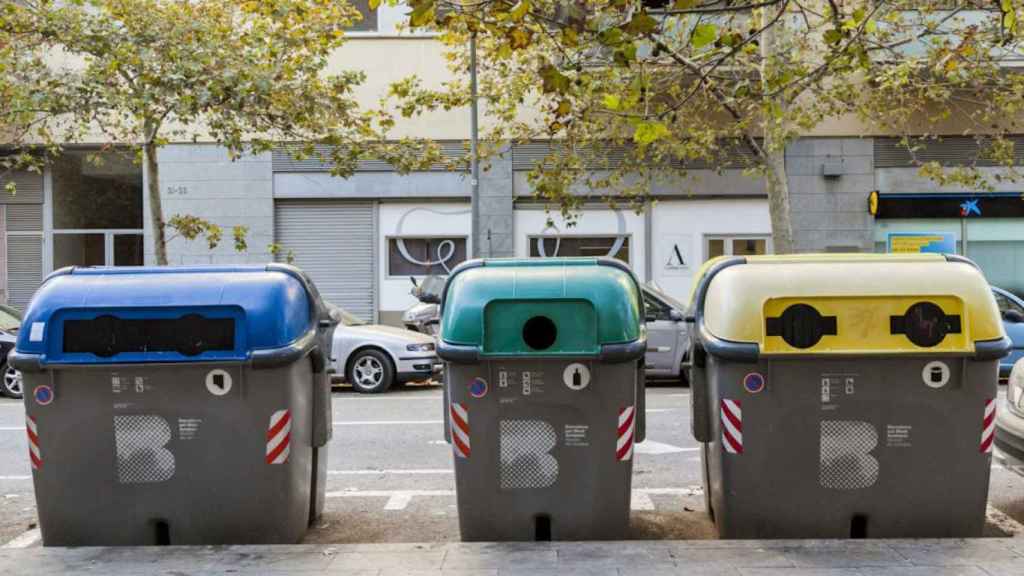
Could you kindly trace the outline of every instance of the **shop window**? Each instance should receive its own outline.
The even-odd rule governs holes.
[[[720,256],[746,256],[767,254],[769,249],[769,238],[764,236],[744,236],[740,237],[707,237],[705,243],[705,261]]]
[[[629,236],[592,236],[545,235],[530,237],[530,257],[612,257],[620,260],[625,263],[629,264]]]
[[[467,237],[401,237],[403,238],[388,238],[388,276],[417,276],[446,275],[456,266],[467,259]]]
[[[143,229],[143,185],[142,168],[130,151],[99,152],[99,151],[64,151],[54,162],[52,167],[53,183],[53,229],[83,230],[104,229]]]

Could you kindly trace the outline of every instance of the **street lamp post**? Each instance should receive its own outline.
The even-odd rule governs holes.
[[[471,256],[476,259],[482,256],[480,233],[479,193],[478,115],[477,63],[476,46],[476,31],[470,35],[470,94],[471,102],[470,125],[470,160],[471,182]]]

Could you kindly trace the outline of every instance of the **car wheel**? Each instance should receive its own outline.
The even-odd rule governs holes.
[[[394,384],[395,376],[390,358],[383,352],[373,349],[369,349],[358,352],[349,363],[346,376],[348,381],[358,393],[382,393],[388,390]]]
[[[2,368],[2,383],[0,383],[0,390],[6,396],[19,399],[23,397],[23,382],[21,372],[5,363]]]

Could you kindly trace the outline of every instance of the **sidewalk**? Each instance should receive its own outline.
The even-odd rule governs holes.
[[[989,538],[972,540],[806,541],[667,541],[636,542],[391,544],[200,547],[44,549],[0,550],[0,573],[8,576],[64,574],[145,575],[258,575],[272,576],[318,574],[353,576],[387,575],[444,576],[520,575],[525,576],[654,576],[675,574],[689,576],[1018,576],[1024,573],[1024,538]]]

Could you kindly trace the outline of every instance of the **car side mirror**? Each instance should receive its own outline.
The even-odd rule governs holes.
[[[437,294],[428,292],[429,293],[423,293],[418,296],[419,302],[430,304],[440,304],[440,299]]]
[[[684,321],[684,315],[679,311],[675,309],[671,309],[669,312],[669,319],[674,322],[680,322]]]
[[[1005,310],[1002,315],[1004,320],[1011,323],[1024,323],[1024,315],[1019,312],[1015,310]]]
[[[645,321],[648,322],[654,322],[658,319],[656,315],[652,314],[645,314]]]

